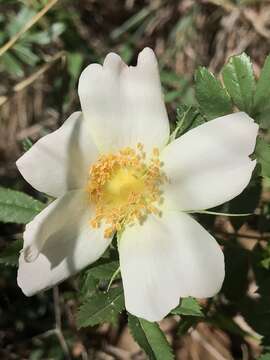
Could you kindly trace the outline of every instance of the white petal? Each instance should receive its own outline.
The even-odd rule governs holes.
[[[16,164],[23,177],[37,190],[48,194],[55,197],[63,195],[66,191],[81,188],[84,186],[87,179],[88,168],[98,155],[97,149],[92,140],[85,120],[83,120],[81,112],[77,112],[72,114],[58,130],[42,138],[36,143],[19,159]]]
[[[220,290],[224,277],[224,260],[223,253],[213,237],[199,224],[191,217],[184,213],[164,212],[161,219],[150,215],[143,225],[130,226],[126,229],[119,241],[120,263],[124,289],[126,309],[133,314],[151,321],[159,321],[178,305],[180,297],[192,296],[201,298],[213,296]]]
[[[86,198],[86,194],[82,191],[72,191],[55,201],[38,215],[32,222],[27,225],[24,235],[24,249],[20,256],[18,274],[18,283],[25,295],[30,296],[39,291],[49,288],[62,281],[96,260],[100,257],[110,243],[110,240],[104,238],[102,228],[95,230],[88,224],[93,212],[88,206]]]
[[[165,196],[168,202],[170,201],[172,207],[184,210],[201,210],[217,206],[225,202],[230,200],[242,192],[249,182],[257,161],[251,161],[249,156],[254,150],[258,130],[258,126],[246,113],[240,112],[233,114],[224,116],[208,122],[191,130],[167,146],[161,154],[161,158],[164,163],[164,170],[170,181],[165,187]]]
[[[139,141],[145,145],[146,150],[152,150],[153,147],[163,147],[167,142],[169,135],[169,124],[162,93],[159,76],[157,60],[152,50],[146,47],[139,55],[136,67],[128,66],[123,62],[119,56],[113,53],[108,54],[104,62],[103,66],[96,64],[89,65],[82,73],[79,82],[79,94],[83,113],[85,117],[89,122],[89,127],[97,145],[101,151],[106,152],[113,151],[126,146],[134,147]]]

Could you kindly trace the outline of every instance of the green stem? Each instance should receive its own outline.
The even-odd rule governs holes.
[[[205,210],[201,210],[199,211],[188,211],[188,213],[196,213],[203,214],[216,215],[232,217],[239,217],[253,215],[252,213],[233,214],[228,213],[224,213],[209,211]]]
[[[120,270],[120,265],[115,272],[113,274],[111,278],[106,291],[108,292],[113,282],[118,274],[119,274]]]
[[[183,124],[185,119],[186,113],[185,113],[181,120],[178,123],[176,127],[170,136],[169,139],[168,143],[170,143],[175,140],[176,136],[178,132],[181,128]]]

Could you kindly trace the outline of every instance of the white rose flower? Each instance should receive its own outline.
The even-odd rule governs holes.
[[[24,247],[19,259],[18,283],[24,293],[29,296],[55,285],[97,260],[109,245],[115,233],[118,232],[118,245],[126,308],[130,313],[151,321],[158,321],[178,305],[180,297],[193,296],[199,298],[211,297],[219,291],[224,278],[224,260],[222,252],[215,239],[187,213],[214,207],[230,200],[242,192],[249,182],[256,162],[248,157],[254,150],[258,127],[247,114],[240,112],[218,118],[193,129],[169,144],[169,123],[161,89],[157,61],[152,50],[146,47],[138,56],[137,67],[127,66],[118,55],[111,53],[106,57],[103,65],[91,64],[82,73],[79,82],[79,90],[82,112],[73,113],[58,130],[42,138],[16,162],[23,177],[36,189],[57,198],[28,224],[24,233]]]

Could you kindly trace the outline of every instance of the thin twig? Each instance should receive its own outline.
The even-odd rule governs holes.
[[[62,332],[61,316],[60,303],[59,291],[58,286],[55,286],[53,289],[54,313],[55,311],[55,333],[58,338],[60,344],[65,355],[67,360],[71,360],[71,358],[68,347]]]
[[[235,5],[229,0],[208,0],[206,1],[215,5],[223,7],[225,10],[229,12],[234,10],[237,9],[236,5]]]
[[[191,333],[191,337],[202,345],[209,354],[211,354],[211,356],[217,360],[227,360],[219,351],[200,334],[197,330],[193,330]]]
[[[240,233],[234,233],[223,231],[217,230],[219,231],[214,231],[213,233],[217,235],[223,235],[233,237],[237,237],[241,238],[252,239],[262,241],[269,241],[270,237],[270,234],[265,236],[261,236],[251,235]]]
[[[109,344],[105,344],[103,348],[103,349],[107,354],[111,355],[120,360],[125,360],[132,359],[131,353],[125,350],[114,346]]]
[[[58,0],[50,0],[45,7],[41,10],[28,21],[19,32],[18,32],[5,44],[0,48],[0,56],[2,55],[13,46],[22,35],[28,30],[43,16],[49,11],[51,7],[52,7],[56,4]]]
[[[46,338],[49,337],[53,335],[56,335],[56,329],[52,329],[48,330],[40,334],[34,336],[30,339],[33,340],[42,338]]]
[[[39,68],[38,70],[25,79],[24,79],[13,87],[11,93],[16,93],[21,91],[31,84],[51,67],[54,62],[62,58],[64,58],[65,54],[65,52],[64,51],[60,51],[50,58],[50,60]],[[0,106],[1,106],[7,102],[9,98],[8,96],[0,96]]]

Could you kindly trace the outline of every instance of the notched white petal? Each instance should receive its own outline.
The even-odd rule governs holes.
[[[127,66],[122,60],[120,56],[114,53],[110,53],[104,58],[103,68],[106,69],[113,71],[120,72],[123,68]]]
[[[82,73],[79,82],[79,94],[83,113],[89,123],[89,128],[94,139],[100,151],[105,152],[115,151],[126,146],[134,147],[139,142],[144,143],[146,150],[150,151],[154,147],[163,147],[167,142],[169,135],[169,124],[160,83],[158,68],[155,56],[151,49],[146,48],[139,54],[137,66],[127,66],[117,54],[111,53],[105,58],[103,66],[96,64],[89,65]]]
[[[138,66],[143,67],[148,67],[149,70],[153,69],[158,68],[158,63],[155,54],[151,48],[147,47],[146,47],[139,53],[138,58]]]

